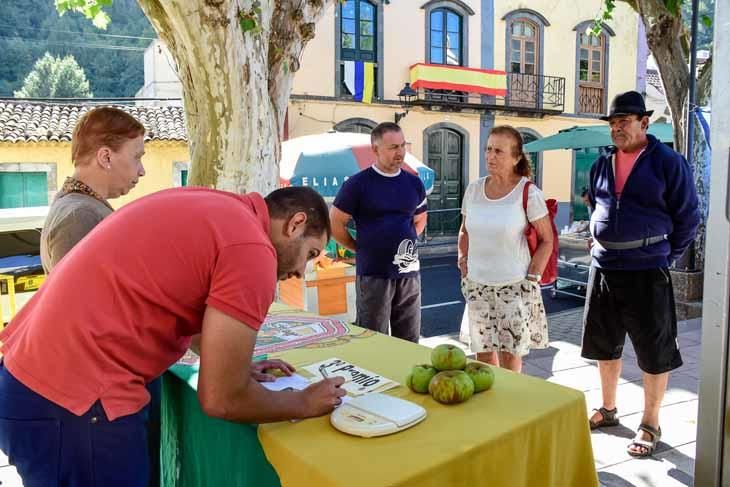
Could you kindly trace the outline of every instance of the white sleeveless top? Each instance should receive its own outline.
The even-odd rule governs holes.
[[[524,233],[527,222],[522,200],[524,184],[529,180],[524,176],[511,192],[499,199],[489,199],[484,192],[486,177],[473,182],[468,186],[464,196],[461,211],[465,218],[465,224],[469,240],[468,257],[467,262],[469,279],[481,284],[499,286],[513,284],[522,280],[526,277],[531,258]],[[545,199],[541,190],[532,184],[528,191],[527,217],[533,222],[548,215]]]

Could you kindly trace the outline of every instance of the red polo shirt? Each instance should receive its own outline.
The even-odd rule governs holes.
[[[96,400],[100,400],[110,420],[139,411],[150,399],[144,385],[160,375],[187,351],[192,335],[200,333],[204,311],[210,305],[255,329],[261,325],[275,294],[277,261],[275,250],[269,238],[269,214],[263,198],[256,193],[243,196],[200,188],[187,188],[162,191],[130,203],[107,218],[64,257],[36,295],[27,303],[0,336],[5,365],[16,378],[40,395],[78,415],[85,413]]]

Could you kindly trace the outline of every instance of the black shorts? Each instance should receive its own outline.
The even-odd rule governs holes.
[[[582,344],[582,357],[594,360],[612,360],[621,358],[627,332],[634,347],[641,371],[652,374],[660,374],[680,367],[682,362],[677,341],[677,323],[674,297],[670,273],[666,268],[632,271],[621,271],[607,270],[591,267],[588,284]]]

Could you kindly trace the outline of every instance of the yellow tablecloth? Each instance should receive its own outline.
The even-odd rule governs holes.
[[[350,436],[336,430],[329,424],[329,416],[294,423],[284,422],[259,426],[258,435],[267,457],[278,473],[283,486],[461,486],[481,485],[518,487],[523,486],[598,487],[583,393],[536,378],[495,369],[496,379],[494,387],[462,404],[449,406],[441,405],[426,395],[415,394],[402,386],[388,392],[421,405],[427,409],[428,417],[419,425],[394,435],[368,439]],[[412,365],[429,361],[430,349],[352,326],[347,337],[271,355],[300,366],[333,357],[341,358],[402,383]],[[272,310],[276,313],[287,311],[276,305]]]

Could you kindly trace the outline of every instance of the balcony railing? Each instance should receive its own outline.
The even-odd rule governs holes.
[[[470,68],[418,64],[411,67],[411,82],[418,94],[414,104],[433,109],[456,111],[464,109],[482,110],[486,109],[543,114],[561,114],[565,108],[565,78],[561,77],[542,75],[511,73]]]
[[[602,114],[605,112],[603,104],[604,102],[604,91],[602,87],[599,87],[581,84],[579,87],[579,113],[588,114]]]

